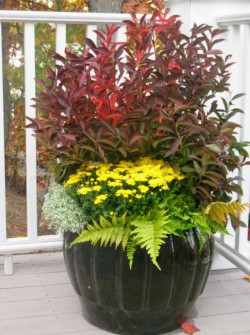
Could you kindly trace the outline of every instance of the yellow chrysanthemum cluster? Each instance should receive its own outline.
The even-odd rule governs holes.
[[[170,183],[174,180],[181,180],[185,177],[179,173],[163,161],[145,157],[146,158],[141,158],[134,162],[130,161],[121,161],[116,164],[96,164],[83,165],[75,174],[71,175],[64,185],[67,189],[73,185],[77,185],[77,189],[76,191],[79,196],[85,196],[90,193],[94,196],[93,200],[94,204],[99,204],[107,200],[111,197],[127,199],[130,202],[141,199],[147,195],[153,195],[157,192],[161,192],[169,189]]]

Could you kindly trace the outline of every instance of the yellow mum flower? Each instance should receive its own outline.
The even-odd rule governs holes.
[[[137,172],[139,173],[131,174],[131,177],[137,182],[146,182],[148,179],[146,174],[144,173],[143,173]]]
[[[99,181],[107,181],[109,177],[108,175],[103,175],[105,174],[98,176],[97,179]]]
[[[134,192],[131,190],[119,189],[121,190],[117,190],[115,195],[118,197],[121,196],[125,198],[128,198],[131,194],[132,196]]]
[[[64,185],[65,188],[77,183],[81,180],[81,177],[75,174],[73,175],[71,175],[68,180]]]
[[[149,180],[149,183],[148,181],[149,186],[153,187],[153,188],[164,185],[165,184],[165,180],[164,179],[166,178],[161,177],[160,178],[156,178]]]
[[[125,169],[129,169],[133,167],[134,165],[134,163],[129,161],[121,161],[118,163],[118,167],[124,168]]]
[[[123,175],[122,177],[119,173],[113,171],[112,173],[112,170],[109,174],[109,177],[110,179],[119,180],[123,179]]]
[[[126,179],[126,183],[129,185],[133,185],[131,186],[135,185],[135,180],[131,178],[130,177],[127,181]]]
[[[122,173],[126,171],[127,169],[123,167],[118,167],[113,170],[118,173]],[[117,165],[120,166],[120,164]]]
[[[185,178],[186,177],[180,174],[176,174],[175,177],[176,179],[181,180]]]
[[[122,186],[122,183],[119,181],[108,181],[107,184],[108,186],[113,187],[118,187]]]
[[[138,188],[139,189],[141,193],[146,193],[149,189],[149,187],[144,185],[139,185]]]
[[[87,193],[92,192],[92,188],[88,187],[81,187],[81,188],[77,190],[77,194],[82,195],[86,195]]]
[[[172,175],[169,175],[164,177],[165,181],[166,182],[170,182],[176,178]]]
[[[100,185],[96,185],[92,187],[92,190],[95,191],[100,191],[101,190],[101,186]]]
[[[101,194],[103,195],[99,195],[95,198],[94,203],[94,204],[98,204],[101,203],[106,200],[108,196],[105,194]]]
[[[110,163],[108,164],[100,164],[98,165],[96,170],[100,173],[101,171],[101,173],[107,171],[111,170],[109,169],[114,165]]]
[[[171,174],[175,174],[174,170],[169,166],[165,166],[162,170],[162,173],[166,174],[164,175]]]
[[[98,168],[98,165],[88,165],[86,168],[86,170],[93,170]]]

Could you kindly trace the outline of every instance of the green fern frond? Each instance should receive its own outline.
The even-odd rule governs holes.
[[[113,216],[111,221],[108,220],[101,216],[100,217],[99,225],[96,221],[93,221],[93,224],[88,224],[82,232],[71,244],[72,245],[77,244],[75,243],[89,242],[94,245],[98,242],[102,245],[106,246],[108,244],[115,244],[116,249],[124,240],[124,234],[127,234],[125,227],[126,223],[126,213],[125,213],[120,217]]]
[[[122,237],[121,244],[124,251],[130,241],[131,231],[132,231],[130,222],[128,222],[124,227],[124,229]]]
[[[131,221],[131,225],[135,227],[134,228],[131,237],[135,244],[141,247],[141,248],[145,248],[151,259],[154,265],[159,269],[161,269],[157,261],[157,258],[159,255],[160,248],[168,234],[168,229],[167,231],[166,226],[169,221],[165,211],[161,210],[152,210],[146,215],[135,219]]]
[[[202,231],[200,231],[198,237],[199,235],[199,252],[200,254],[203,249],[206,241],[206,239],[208,234]]]
[[[231,203],[218,202],[214,202],[207,206],[205,210],[205,214],[212,220],[220,223],[225,226],[227,222],[228,216],[233,216],[236,220],[238,217],[238,215],[245,211],[247,207],[249,207],[250,204],[248,203],[233,202]]]
[[[118,229],[116,235],[113,235],[113,239],[111,236],[112,244],[114,243],[116,245],[116,249],[122,242],[122,246],[124,242],[124,234],[125,236],[127,235],[126,222],[126,216],[127,212],[126,212],[120,217],[115,216],[117,215],[113,215],[112,220],[112,225],[115,226],[123,227],[123,229]]]
[[[205,234],[212,234],[211,227],[210,219],[207,217],[201,212],[193,212],[191,213],[190,214],[190,221],[192,222],[193,226],[193,228],[196,227],[202,232]]]
[[[218,233],[217,232],[221,234],[227,235],[230,233],[227,230],[225,225],[220,222],[217,222],[212,220],[208,218],[208,223],[212,234]]]
[[[132,267],[134,256],[136,249],[136,244],[135,242],[130,240],[130,242],[129,240],[126,246],[126,253],[129,263],[130,270]]]

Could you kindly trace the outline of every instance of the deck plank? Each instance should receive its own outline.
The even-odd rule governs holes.
[[[99,329],[90,324],[82,317],[79,299],[70,284],[63,261],[63,257],[61,252],[48,253],[25,255],[18,255],[14,257],[15,267],[15,274],[11,276],[3,276],[3,257],[0,258],[0,335],[17,335],[21,334],[30,335],[106,335],[111,333]],[[229,270],[212,271],[203,294],[199,299],[195,307],[191,310],[188,318],[200,329],[199,335],[250,335],[250,282],[243,280],[245,274],[236,269]],[[182,330],[178,329],[167,335],[183,335]]]
[[[250,283],[247,281],[240,278],[241,279],[236,279],[229,281],[224,281],[212,282],[208,281],[206,285],[206,289],[204,291],[201,297],[200,296],[201,299],[209,297],[221,297],[229,295],[233,295],[242,294],[246,293],[247,295],[249,293],[249,289]]]
[[[19,276],[16,273],[14,276],[10,276],[0,277],[0,289],[2,289],[10,287],[17,287],[21,288],[33,286],[33,287],[38,286],[44,285],[59,284],[63,284],[68,283],[68,277],[67,273],[63,271],[63,272],[48,273],[36,274],[25,275]]]
[[[5,288],[1,289],[1,303],[8,302],[22,301],[26,301],[28,296],[29,298],[34,300],[47,299],[51,299],[61,297],[69,297],[75,295],[74,291],[70,283],[68,283],[49,285],[33,286],[25,287],[19,288],[21,287]]]
[[[210,317],[207,316],[198,318],[195,320],[195,324],[201,331],[196,335],[238,335],[242,333],[245,334],[250,334],[249,322],[250,318],[250,311],[247,312],[233,313],[223,315],[219,314],[220,315],[214,315]]]

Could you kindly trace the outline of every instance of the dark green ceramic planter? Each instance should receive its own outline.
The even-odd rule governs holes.
[[[214,240],[212,236],[208,237],[203,251],[199,254],[198,231],[186,232],[186,239],[173,236],[169,236],[161,249],[159,259],[161,272],[152,264],[147,254],[142,250],[136,251],[132,270],[129,269],[127,258],[121,249],[116,250],[112,247],[91,246],[87,243],[78,244],[69,249],[70,242],[76,237],[70,233],[65,234],[64,243],[64,254],[66,266],[71,282],[75,290],[80,297],[84,317],[99,328],[104,329],[110,332],[122,334],[146,335],[163,334],[178,327],[177,319],[191,308],[202,292],[208,276],[214,254]]]

